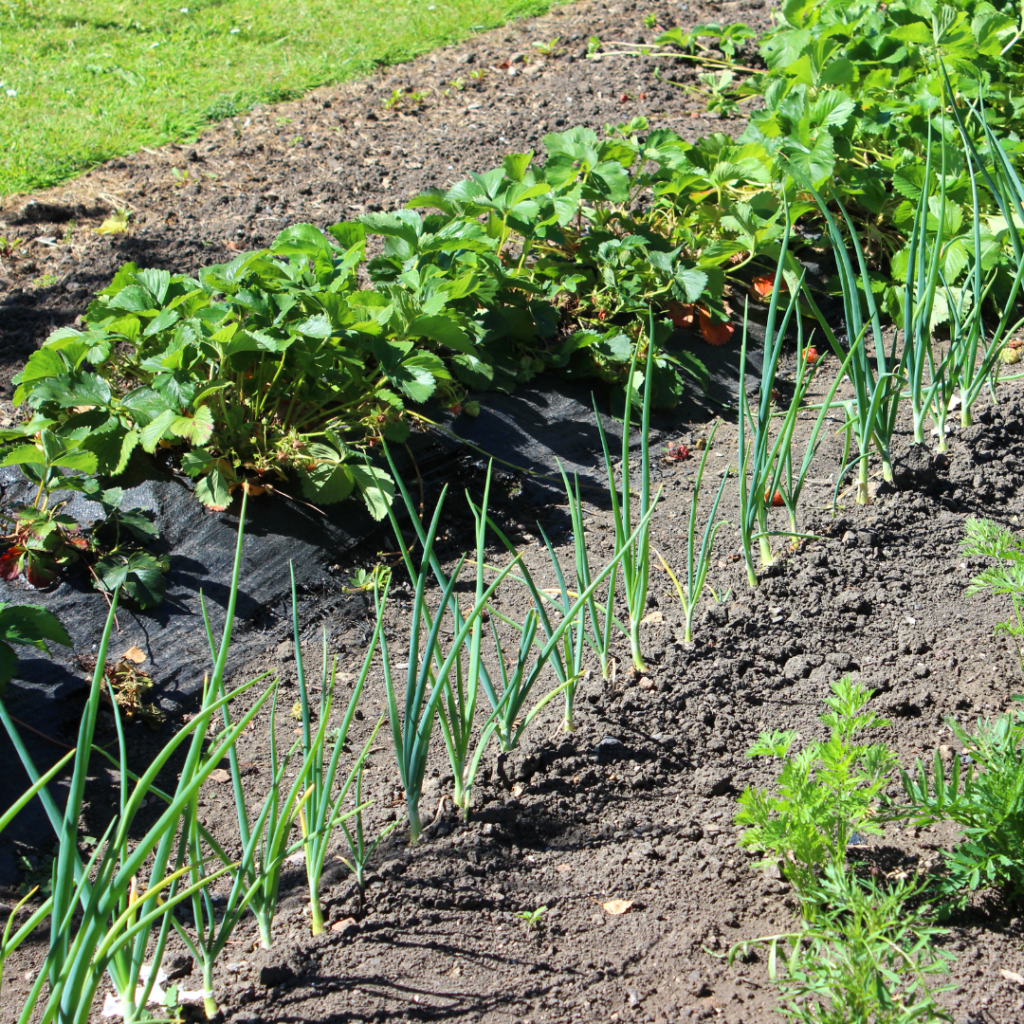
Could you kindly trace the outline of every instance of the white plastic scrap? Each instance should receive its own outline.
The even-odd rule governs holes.
[[[124,1018],[126,1013],[122,998],[116,992],[108,992],[105,997],[101,1013],[104,1018]],[[156,979],[149,994],[147,1006],[163,1006],[167,996],[161,986],[167,981],[167,977],[162,968],[158,968]],[[143,965],[140,970],[140,977],[143,982],[147,982],[150,976],[152,965]],[[142,998],[145,986],[143,984],[136,987],[136,1002]]]

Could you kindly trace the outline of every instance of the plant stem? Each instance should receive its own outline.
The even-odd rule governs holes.
[[[565,712],[562,727],[563,731],[571,734],[574,730],[574,703],[575,687],[571,687],[566,690]]]
[[[256,915],[259,929],[261,945],[263,949],[268,950],[272,947],[273,943],[270,917],[268,914],[260,913]]]
[[[410,828],[410,843],[415,844],[418,840],[422,831],[422,825],[419,810],[418,799],[414,799],[407,791],[407,810]]]
[[[696,610],[695,605],[689,605],[684,612],[684,643],[692,643],[692,628],[694,615]]]
[[[325,923],[322,909],[319,900],[311,895],[310,905],[311,909],[311,931],[313,936],[319,935],[324,931]]]
[[[211,1020],[217,1017],[220,1010],[214,994],[213,979],[213,969],[214,963],[212,958],[204,960],[202,965],[203,987],[203,996],[204,1008],[207,1019]]]
[[[891,456],[887,446],[881,453],[882,469],[883,479],[888,483],[893,483],[893,473]],[[866,480],[867,472],[867,463],[865,459],[864,465],[865,469],[864,475]]]
[[[646,666],[643,659],[641,650],[639,634],[641,620],[638,614],[631,617],[630,624],[630,637],[631,653],[634,666],[638,672],[642,672],[646,671]]]
[[[453,798],[455,804],[462,812],[465,819],[468,815],[471,790],[465,786],[459,772],[454,773]]]
[[[870,503],[870,496],[868,488],[868,461],[865,456],[858,461],[858,476],[856,494],[856,504],[866,504]]]

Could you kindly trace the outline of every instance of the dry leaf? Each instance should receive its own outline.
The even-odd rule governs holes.
[[[100,226],[95,229],[96,233],[103,234],[111,234],[126,233],[128,229],[129,210],[120,210],[114,215],[104,220]]]
[[[625,913],[631,909],[634,901],[630,900],[615,899],[601,904],[603,909],[610,915],[620,915]]]
[[[660,610],[656,609],[648,614],[648,615],[641,620],[642,624],[661,623],[663,620],[663,616]]]
[[[353,917],[348,917],[332,923],[331,930],[338,932],[343,931],[350,926],[358,924]]]
[[[219,768],[212,771],[209,777],[213,782],[224,783],[231,781],[231,773],[225,769]]]
[[[125,651],[122,656],[122,660],[126,660],[136,664],[140,664],[146,660],[146,655],[138,646],[134,646]]]

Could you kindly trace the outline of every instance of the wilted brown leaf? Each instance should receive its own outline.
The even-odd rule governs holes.
[[[138,646],[133,646],[126,651],[122,656],[123,660],[127,660],[136,664],[140,664],[146,660],[146,655]]]
[[[630,900],[615,899],[601,904],[603,909],[611,915],[620,915],[629,911],[634,904],[634,901]]]

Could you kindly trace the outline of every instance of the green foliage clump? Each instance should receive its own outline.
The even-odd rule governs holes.
[[[64,569],[77,562],[85,563],[96,588],[109,594],[121,587],[125,596],[141,608],[155,607],[163,601],[168,560],[145,549],[146,545],[160,537],[150,512],[137,508],[121,509],[125,495],[122,488],[102,488],[98,480],[88,474],[97,470],[96,454],[82,446],[90,434],[86,426],[57,433],[44,426],[32,440],[12,448],[0,465],[17,466],[28,481],[37,487],[34,502],[0,515],[8,531],[1,539],[6,548],[0,558],[0,579],[13,580],[23,575],[30,585],[41,589],[55,583]],[[53,501],[58,492],[80,493],[100,504],[103,515],[88,531],[82,531],[74,517],[62,511],[67,500]]]
[[[845,865],[847,847],[853,834],[878,835],[882,832],[876,821],[877,802],[895,766],[895,756],[883,743],[865,744],[853,742],[855,733],[885,726],[887,722],[865,708],[871,692],[846,677],[832,685],[833,695],[824,700],[830,711],[820,718],[829,729],[829,739],[812,742],[795,754],[790,753],[798,734],[794,731],[763,733],[747,756],[768,756],[784,760],[773,792],[750,787],[740,797],[736,823],[747,826],[740,839],[741,845],[771,853],[772,859],[761,864],[778,862],[803,895],[814,894],[820,885],[820,870],[829,865],[840,869]]]
[[[882,835],[877,816],[879,800],[895,765],[895,757],[885,745],[854,742],[856,733],[888,724],[866,708],[871,692],[846,678],[832,685],[833,695],[824,701],[830,710],[820,720],[829,728],[829,739],[815,742],[791,755],[795,732],[763,734],[748,754],[785,759],[773,791],[750,788],[741,796],[736,822],[746,826],[739,843],[772,854],[763,864],[780,863],[800,898],[803,919],[797,929],[759,939],[768,949],[768,975],[778,984],[784,1004],[780,1009],[784,1017],[807,1024],[844,1024],[855,1021],[876,1024],[904,1024],[950,1020],[934,999],[945,988],[933,986],[932,978],[948,973],[951,956],[933,946],[942,934],[922,896],[922,882],[905,879],[891,883],[881,878],[861,877],[847,865],[847,849],[854,836]],[[730,951],[730,962],[748,950],[749,943],[740,943]]]
[[[769,975],[777,982],[785,1003],[779,1010],[785,1018],[807,1024],[928,1024],[953,1018],[935,1003],[935,995],[953,989],[953,985],[935,985],[933,980],[948,974],[953,955],[935,947],[945,931],[935,924],[930,908],[920,902],[920,885],[904,880],[888,886],[859,878],[831,864],[823,870],[821,893],[825,901],[814,918],[793,934],[770,937],[769,942]]]
[[[197,479],[197,497],[210,507],[226,507],[232,490],[247,476],[258,486],[282,479],[284,465],[296,468],[305,496],[326,502],[344,499],[357,485],[378,518],[390,493],[390,480],[365,465],[337,432],[371,417],[382,432],[402,406],[401,391],[423,400],[446,375],[440,359],[428,352],[412,353],[406,321],[382,341],[382,358],[371,376],[358,345],[350,342],[348,325],[368,321],[367,331],[355,331],[371,347],[385,328],[373,317],[383,312],[376,293],[362,306],[355,276],[365,241],[361,226],[337,226],[338,246],[313,227],[300,225],[281,234],[272,250],[246,254],[227,265],[205,268],[198,279],[126,265],[88,308],[84,330],[58,329],[31,358],[17,380],[16,404],[25,401],[35,415],[15,433],[31,436],[45,428],[77,440],[77,451],[91,454],[94,473],[114,476],[124,471],[133,452],[187,447],[180,460],[181,470]]]
[[[995,633],[1011,636],[1016,644],[1024,675],[1024,651],[1020,648],[1024,634],[1024,536],[1012,533],[1007,527],[992,521],[971,517],[964,522],[965,536],[961,546],[965,555],[995,559],[996,564],[988,567],[972,579],[967,591],[968,595],[988,592],[1007,595],[1011,598],[1014,618],[996,624]]]
[[[949,820],[959,825],[964,839],[946,855],[947,876],[939,885],[940,894],[954,902],[964,903],[970,891],[989,886],[1002,886],[1011,898],[1024,893],[1024,714],[1020,710],[991,719],[978,719],[973,735],[951,719],[946,723],[963,746],[963,754],[955,755],[947,770],[939,751],[935,753],[931,782],[920,759],[913,774],[901,773],[908,804],[894,812],[918,825],[926,826]]]
[[[954,301],[970,256],[975,250],[969,168],[953,122],[943,118],[951,93],[963,101],[984,100],[987,122],[1012,155],[1019,151],[1016,129],[1023,111],[1019,13],[1016,4],[971,0],[896,0],[887,4],[876,0],[790,0],[776,11],[777,24],[760,38],[759,51],[767,69],[746,77],[727,93],[719,85],[712,89],[712,103],[760,99],[738,141],[748,158],[766,167],[772,181],[784,181],[789,173],[820,188],[827,181],[842,202],[866,245],[875,275],[871,283],[881,308],[896,321],[901,320],[900,287],[911,270],[909,236],[922,191],[930,206],[929,232],[943,235],[941,269]],[[987,271],[998,271],[991,298],[998,300],[1008,292],[1013,273],[1006,251],[1010,227],[991,195],[982,187],[981,242]],[[939,199],[939,183],[928,183],[924,164],[942,135],[952,151],[943,172],[944,202]],[[691,50],[697,34],[738,38],[736,25],[715,33],[670,31],[655,42]],[[793,210],[794,222],[810,213],[808,228],[818,218],[810,203]],[[946,294],[939,294],[938,323],[949,317]],[[720,48],[732,62],[736,51],[719,42]]]

